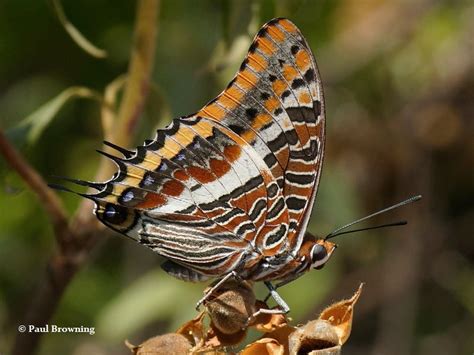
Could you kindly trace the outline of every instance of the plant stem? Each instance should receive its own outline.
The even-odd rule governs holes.
[[[57,238],[59,247],[48,263],[48,271],[36,290],[32,293],[34,297],[21,324],[26,326],[30,325],[43,326],[49,323],[57,308],[63,294],[70,282],[87,260],[91,250],[97,245],[99,235],[103,236],[102,227],[92,213],[91,201],[84,200],[78,208],[70,225],[64,222],[65,227],[57,231]],[[125,146],[129,145],[146,99],[153,65],[156,37],[157,17],[159,4],[159,0],[139,0],[137,4],[137,14],[134,31],[134,43],[132,49],[127,84],[122,102],[120,106],[118,118],[109,131],[104,132],[105,139],[113,141],[117,144]],[[51,216],[61,221],[67,221],[65,212],[57,197],[47,186],[39,175],[33,168],[24,170],[29,166],[20,155],[11,155],[11,149],[5,150],[5,144],[0,144],[0,153],[10,153],[11,166],[27,181],[31,189],[47,202],[43,203]],[[19,333],[15,340],[12,351],[12,355],[29,355],[36,353],[42,333]],[[112,165],[107,161],[102,159],[96,175],[97,181],[112,176]],[[6,141],[0,135],[0,143],[5,143]],[[30,172],[25,175],[25,171]]]
[[[8,140],[3,131],[0,129],[0,153],[11,168],[15,170],[28,185],[31,190],[38,196],[40,202],[49,216],[54,228],[56,236],[60,235],[63,231],[67,229],[67,216],[62,203],[54,191],[49,188],[44,180],[41,176],[16,149]]]

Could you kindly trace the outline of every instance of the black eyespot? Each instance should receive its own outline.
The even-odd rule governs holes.
[[[313,264],[326,258],[327,256],[327,252],[325,247],[319,244],[317,244],[313,247],[312,254],[312,262]]]
[[[117,205],[111,204],[110,203],[106,205],[103,215],[104,222],[116,225],[118,225],[126,221],[128,213],[126,208]]]

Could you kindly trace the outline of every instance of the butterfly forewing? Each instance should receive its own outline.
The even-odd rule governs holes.
[[[321,170],[324,147],[324,106],[321,82],[314,58],[305,40],[298,29],[287,19],[275,19],[263,26],[252,43],[249,52],[238,73],[223,93],[201,110],[199,114],[220,122],[227,127],[237,133],[253,147],[273,175],[272,183],[277,182],[278,189],[267,185],[267,190],[276,189],[275,198],[269,201],[268,210],[276,204],[275,210],[281,211],[281,219],[275,223],[267,219],[266,226],[274,224],[287,225],[287,233],[279,233],[279,239],[271,238],[272,243],[265,243],[265,239],[269,236],[267,227],[257,238],[257,244],[264,250],[276,253],[289,249],[297,251],[300,246],[309,215],[313,204]],[[283,195],[285,203],[283,208],[281,201]]]
[[[97,203],[96,214],[104,223],[132,237],[173,261],[205,275],[219,276],[266,256],[273,256],[288,252],[296,253],[300,246],[318,186],[324,148],[324,104],[321,83],[314,58],[306,42],[297,28],[287,19],[275,19],[264,25],[255,38],[238,73],[223,92],[194,115],[175,119],[165,130],[160,130],[155,138],[137,149],[133,155],[114,159],[119,166],[119,171],[98,194],[90,195]]]

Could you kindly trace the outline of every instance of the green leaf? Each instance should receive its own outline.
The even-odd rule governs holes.
[[[66,31],[77,45],[90,55],[96,58],[103,58],[107,57],[107,52],[99,48],[94,45],[88,40],[82,34],[67,18],[61,4],[60,0],[52,0],[52,3],[57,15],[59,20],[63,26]]]
[[[52,121],[62,107],[71,99],[82,98],[94,99],[100,101],[102,100],[101,95],[97,92],[85,87],[70,87],[49,101],[44,104],[35,111],[21,121],[19,125],[6,131],[8,138],[15,143],[15,145],[20,146],[25,143],[32,144],[39,138],[44,130]]]

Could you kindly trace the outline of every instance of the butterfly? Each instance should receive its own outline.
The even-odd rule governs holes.
[[[99,220],[112,229],[146,246],[167,259],[161,266],[168,274],[186,281],[220,280],[210,291],[214,290],[229,278],[265,282],[282,313],[289,311],[289,307],[276,292],[276,288],[297,278],[309,270],[323,267],[337,247],[327,238],[317,239],[306,231],[317,193],[323,164],[325,137],[325,106],[322,83],[314,56],[299,29],[289,19],[277,18],[268,22],[258,31],[240,68],[225,90],[195,114],[174,119],[166,128],[157,131],[156,137],[131,151],[105,141],[123,157],[101,152],[117,164],[118,170],[110,180],[101,183],[70,179],[74,182],[97,189],[97,193],[81,194],[95,202],[94,212]]]

